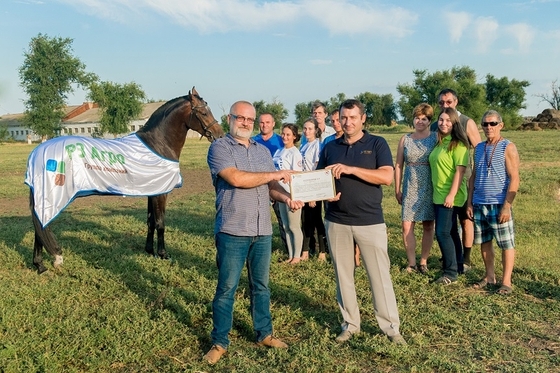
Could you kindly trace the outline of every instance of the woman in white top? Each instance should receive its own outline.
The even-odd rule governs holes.
[[[304,238],[303,247],[302,260],[308,259],[309,255],[309,248],[311,240],[316,230],[318,239],[319,249],[318,259],[321,261],[326,261],[326,246],[325,229],[322,214],[322,201],[316,202],[312,201],[304,205],[302,214]],[[316,169],[319,159],[321,147],[320,137],[321,131],[316,120],[311,117],[305,121],[303,128],[303,134],[308,141],[300,150],[303,157],[303,171],[312,171]],[[314,248],[314,243],[311,244],[312,248]]]
[[[302,171],[302,155],[295,145],[300,139],[298,128],[293,124],[289,123],[282,126],[281,136],[284,146],[276,151],[273,157],[274,164],[277,170],[287,170]],[[286,263],[297,264],[301,259],[301,254],[303,243],[303,233],[301,227],[301,209],[292,212],[287,205],[283,203],[279,203],[279,209],[283,227],[285,232],[289,258]],[[289,185],[280,180],[280,185],[282,185],[286,191],[290,191]]]

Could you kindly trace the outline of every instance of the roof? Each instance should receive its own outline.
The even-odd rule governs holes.
[[[63,109],[67,119],[63,120],[63,123],[67,124],[78,123],[99,123],[100,119],[100,111],[96,103],[85,102],[80,105],[74,105],[68,106]],[[147,119],[161,106],[166,102],[164,101],[158,101],[144,104],[140,117],[135,119],[140,120]],[[7,114],[0,116],[0,123],[6,125],[15,124],[22,121],[24,115],[22,112],[17,114]]]

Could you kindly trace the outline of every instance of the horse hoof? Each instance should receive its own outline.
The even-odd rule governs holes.
[[[48,270],[47,269],[44,265],[41,265],[43,264],[37,266],[37,271],[38,275],[40,275]]]
[[[55,255],[55,259],[53,263],[53,266],[56,268],[60,267],[63,263],[63,257],[60,255]]]

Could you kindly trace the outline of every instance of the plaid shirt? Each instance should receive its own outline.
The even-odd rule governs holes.
[[[273,172],[275,169],[270,152],[266,147],[250,139],[248,147],[237,142],[229,133],[226,137],[218,139],[212,143],[209,149],[207,159],[216,193],[216,216],[214,233],[225,233],[237,236],[259,236],[272,234],[269,189],[267,184],[248,189],[240,188],[235,188],[218,175],[222,170],[232,167],[242,171],[253,172]]]

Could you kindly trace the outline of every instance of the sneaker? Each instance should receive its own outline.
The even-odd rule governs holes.
[[[211,349],[203,356],[203,359],[207,361],[209,364],[213,365],[217,363],[220,359],[227,351],[227,350],[222,347],[218,345],[213,345]]]
[[[463,264],[463,271],[462,273],[464,274],[471,270],[471,266],[466,264]]]
[[[273,348],[288,348],[288,345],[279,339],[271,335],[265,337],[262,341],[258,342],[257,341],[257,345],[262,346]]]
[[[351,339],[354,333],[351,332],[347,330],[343,330],[335,339],[336,342],[341,343],[347,342],[347,341]]]
[[[391,342],[398,345],[407,345],[407,343],[400,333],[396,335],[390,336],[388,336],[388,337]]]

